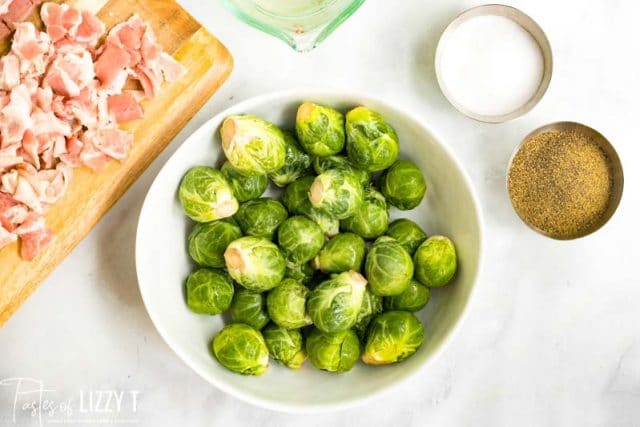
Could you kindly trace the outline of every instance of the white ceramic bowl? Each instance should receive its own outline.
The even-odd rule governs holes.
[[[364,96],[322,91],[298,91],[264,95],[240,103],[208,121],[181,146],[162,169],[150,189],[141,212],[136,240],[136,261],[140,290],[151,319],[166,342],[186,363],[205,379],[223,390],[243,400],[269,409],[292,412],[319,412],[352,406],[392,388],[419,371],[428,379],[428,371],[423,369],[439,354],[460,324],[480,270],[482,251],[482,223],[480,207],[470,181],[459,162],[447,147],[422,121],[387,103]],[[413,160],[422,168],[429,186],[426,198],[417,209],[407,212],[391,211],[392,218],[408,217],[418,222],[430,234],[443,234],[452,238],[458,248],[459,270],[454,281],[445,288],[434,290],[429,305],[418,314],[425,326],[425,341],[417,353],[402,363],[390,366],[372,367],[359,363],[348,373],[337,375],[314,369],[307,361],[300,371],[291,371],[272,361],[266,373],[259,377],[242,376],[226,370],[213,357],[210,346],[213,337],[223,325],[223,318],[192,314],[185,305],[183,288],[185,278],[194,268],[184,247],[191,225],[182,212],[177,196],[179,182],[186,171],[194,165],[220,165],[224,156],[219,144],[218,129],[223,119],[231,114],[252,113],[286,128],[293,128],[297,106],[305,100],[332,106],[343,111],[359,105],[365,105],[379,112],[398,131],[401,147],[401,157]]]

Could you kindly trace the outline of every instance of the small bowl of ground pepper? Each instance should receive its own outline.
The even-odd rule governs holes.
[[[622,195],[624,180],[621,162],[614,148],[602,134],[587,126],[573,122],[558,122],[541,127],[529,134],[516,149],[509,165],[507,177],[507,188],[511,202],[517,214],[529,227],[546,236],[560,240],[569,240],[584,237],[598,230],[612,217],[618,206]]]

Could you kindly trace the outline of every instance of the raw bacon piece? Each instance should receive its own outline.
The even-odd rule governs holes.
[[[11,0],[7,8],[7,12],[0,17],[5,24],[10,28],[14,28],[15,24],[23,22],[33,11],[36,5],[41,3],[41,1],[19,0]]]
[[[56,45],[80,44],[93,47],[104,33],[105,29],[105,25],[94,15],[87,11],[81,11],[71,7],[66,4],[46,3],[41,8],[41,17],[48,33]]]
[[[129,57],[126,51],[113,45],[108,44],[95,63],[95,71],[97,78],[102,82],[102,87],[114,93],[118,93],[122,91],[127,78],[127,68],[129,64]]]
[[[93,82],[95,75],[93,60],[90,53],[84,49],[69,49],[64,53],[58,54],[51,64],[44,79],[44,87],[51,87],[55,93],[68,97],[77,97],[83,89],[89,86]]]
[[[22,258],[28,261],[32,260],[53,240],[54,236],[53,232],[47,228],[43,217],[32,213],[28,217],[21,226],[16,229],[15,232],[21,239],[21,254]]]
[[[16,241],[17,239],[17,235],[8,231],[4,227],[0,225],[0,249]]]
[[[9,91],[16,87],[20,82],[20,60],[15,54],[10,53],[0,58],[0,87],[2,90]]]
[[[32,127],[33,122],[30,117],[32,105],[31,98],[28,88],[24,85],[20,85],[11,92],[9,104],[4,107],[0,113],[0,131],[2,135],[2,140],[3,146],[21,141],[26,130]]]
[[[142,108],[134,94],[127,92],[121,94],[108,96],[108,106],[110,114],[114,117],[117,123],[124,123],[142,118],[144,114]]]
[[[130,133],[117,128],[112,128],[110,129],[100,129],[98,132],[97,137],[94,143],[97,149],[113,159],[122,160],[126,159],[133,143],[133,135]]]
[[[39,76],[45,71],[49,58],[53,52],[53,48],[50,37],[45,33],[38,31],[32,23],[28,22],[17,24],[12,43],[12,51],[20,60],[20,71],[23,75],[34,76]]]

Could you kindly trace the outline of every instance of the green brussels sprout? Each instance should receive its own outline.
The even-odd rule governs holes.
[[[270,323],[262,332],[267,347],[272,358],[280,362],[289,368],[296,370],[300,368],[306,358],[306,353],[303,347],[303,337],[300,329],[287,329]]]
[[[248,325],[239,323],[236,323],[225,326],[215,337],[212,345],[213,352],[217,360],[226,368],[232,371],[245,375],[260,375],[264,373],[268,367],[269,353],[264,338],[260,332]]]
[[[350,271],[339,274],[332,278],[321,283],[311,291],[307,304],[308,312],[316,327],[324,332],[334,332],[351,328],[355,325],[361,308],[367,283],[366,278],[354,271]]]
[[[371,175],[370,173],[355,166],[345,157],[340,155],[333,155],[335,156],[319,157],[315,157],[313,161],[313,168],[317,175],[319,175],[331,169],[347,170],[354,173],[360,183],[364,186],[368,184],[371,180]]]
[[[246,175],[265,175],[277,171],[284,165],[286,156],[286,149],[284,137],[281,130],[275,125],[252,115],[234,115],[225,119],[220,130],[223,151],[230,164],[238,171]]]
[[[344,117],[341,113],[331,108],[319,105],[309,102],[305,102],[298,107],[296,119],[296,132],[299,140],[306,152],[315,156],[327,156],[339,153],[343,149],[345,142]]]
[[[418,206],[424,197],[427,187],[424,177],[420,169],[413,162],[406,160],[398,160],[381,176],[380,181],[381,190],[389,203],[401,210],[411,210]]]
[[[328,236],[333,236],[339,232],[339,220],[328,215],[313,207],[309,199],[309,192],[315,178],[311,176],[306,176],[288,185],[284,191],[282,201],[291,214],[306,216],[320,226],[323,232]]]
[[[310,333],[306,341],[306,348],[308,357],[313,366],[319,369],[331,372],[341,373],[351,370],[357,361],[360,355],[360,344],[357,336],[353,330],[349,329],[332,333],[321,331],[320,329],[314,328]]]
[[[399,142],[398,137],[394,129],[384,121],[380,114],[364,107],[357,107],[346,114],[347,149],[348,157],[352,164],[370,172],[381,171],[391,166],[397,159],[399,152]]]
[[[383,308],[383,298],[375,295],[367,289],[364,295],[362,306],[357,319],[354,329],[361,341],[364,341],[366,335],[366,331],[369,324],[373,317],[382,312]]]
[[[264,328],[270,320],[267,310],[266,299],[266,295],[261,293],[248,290],[240,287],[235,293],[229,310],[231,319],[235,323],[244,323],[258,330]]]
[[[405,291],[409,285],[414,273],[414,266],[410,255],[398,242],[391,238],[384,236],[375,241],[365,259],[365,274],[369,281],[371,293],[381,296],[385,296],[398,295]]]
[[[262,198],[255,200],[251,200],[241,204],[235,218],[245,235],[257,237],[263,237],[271,240],[279,226],[287,219],[288,213],[284,206],[279,201],[269,198]]]
[[[397,219],[390,224],[388,229],[386,235],[396,240],[408,251],[410,255],[413,255],[422,242],[427,238],[426,233],[414,222],[408,219]]]
[[[369,187],[364,190],[364,200],[360,209],[353,215],[341,221],[341,228],[359,235],[366,239],[374,239],[384,234],[388,230],[389,212],[384,196],[373,188]]]
[[[188,238],[188,250],[191,257],[196,263],[202,266],[217,268],[225,268],[224,253],[228,244],[242,236],[242,231],[233,218],[226,218],[221,220],[215,221],[208,223],[197,223],[193,228]]]
[[[314,270],[308,263],[300,264],[294,263],[290,261],[286,261],[285,278],[290,278],[295,280],[303,284],[307,284],[311,282],[314,274]]]
[[[421,345],[424,339],[424,331],[423,326],[413,313],[405,311],[389,311],[379,315],[372,320],[368,329],[366,342],[362,356],[362,361],[367,364],[374,365],[382,365],[400,362],[413,355]]]
[[[259,198],[266,191],[268,184],[268,179],[267,175],[245,175],[236,170],[227,160],[222,166],[221,171],[230,185],[234,195],[239,202],[244,202]]]
[[[227,310],[231,303],[234,293],[234,287],[232,282],[228,275],[222,270],[215,270],[206,268],[202,268],[189,275],[186,282],[186,293],[187,305],[194,313],[214,315],[219,314]]]
[[[324,234],[320,226],[311,220],[303,216],[293,216],[283,222],[278,231],[278,243],[281,249],[288,260],[301,264],[307,262],[317,255],[324,244]]]
[[[384,310],[401,310],[413,312],[419,311],[426,306],[430,298],[430,289],[415,280],[411,280],[409,287],[399,295],[384,297]]]
[[[227,248],[224,254],[226,266],[231,277],[242,286],[250,290],[261,292],[269,290],[277,286],[283,280],[285,269],[285,259],[278,247],[272,242],[265,238],[247,236],[233,241]]]
[[[290,329],[297,329],[311,324],[311,319],[307,313],[306,306],[309,290],[302,284],[292,279],[284,279],[278,286],[270,291],[267,296],[267,308],[271,320],[279,326]]]
[[[283,187],[295,181],[299,178],[308,174],[311,168],[311,157],[303,151],[291,133],[283,131],[286,149],[285,163],[282,168],[268,175],[277,187]]]
[[[336,169],[330,169],[316,177],[309,191],[309,199],[313,207],[334,218],[340,219],[344,219],[356,213],[361,206],[363,201],[363,187],[358,181],[353,173],[349,171]]]
[[[238,209],[238,203],[229,184],[219,170],[204,166],[197,166],[190,169],[183,177],[180,184],[178,194],[181,205],[184,212],[188,217],[197,222],[208,222],[228,217],[234,215]]]
[[[416,251],[413,258],[416,268],[416,278],[424,285],[428,287],[441,287],[449,283],[456,273],[457,267],[457,256],[455,247],[452,241],[446,237],[442,236],[432,236],[423,242]]]
[[[365,242],[360,236],[348,232],[341,233],[331,238],[320,251],[313,261],[313,267],[326,273],[340,273],[346,271],[361,271],[362,264],[365,256],[366,246]]]
[[[306,216],[319,225],[324,234],[328,237],[336,236],[339,232],[339,220],[331,217],[316,209],[312,208]]]

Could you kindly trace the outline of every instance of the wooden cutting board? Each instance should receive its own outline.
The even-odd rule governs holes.
[[[46,215],[47,224],[56,232],[57,238],[34,261],[26,262],[20,258],[18,242],[0,250],[0,326],[4,323],[58,264],[60,263],[159,154],[228,77],[233,67],[233,60],[226,48],[173,0],[76,0],[67,3],[95,12],[109,28],[137,13],[152,26],[164,49],[182,63],[189,72],[181,81],[166,85],[160,96],[144,104],[145,118],[123,127],[135,133],[135,142],[128,159],[122,163],[113,160],[103,172],[95,173],[85,168],[76,169],[67,193]],[[33,21],[37,23],[38,19],[34,12]]]

